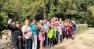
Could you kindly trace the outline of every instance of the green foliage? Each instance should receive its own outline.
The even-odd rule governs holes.
[[[12,13],[14,18],[16,17],[20,19],[20,18],[24,18],[22,19],[27,18],[25,17],[29,15],[34,17],[36,17],[34,16],[41,14],[42,12],[44,16],[48,16],[49,18],[55,16],[55,14],[59,14],[57,15],[61,14],[66,16],[69,15],[77,15],[78,12],[84,12],[82,11],[87,12],[87,9],[88,5],[94,5],[92,1],[92,0],[87,1],[89,0],[0,0],[1,4],[0,2],[0,5],[4,6],[2,8],[7,14]],[[46,5],[49,5],[49,7],[46,7]],[[79,15],[81,16],[83,15],[81,15],[79,13],[78,17]],[[49,12],[46,12],[47,11]]]
[[[50,8],[49,12],[48,17],[51,18],[54,16],[54,9],[55,11],[54,1],[52,0],[50,0]]]
[[[88,9],[93,17],[94,17],[94,6],[89,6]]]
[[[7,21],[7,17],[5,13],[6,12],[0,12],[0,32],[5,29],[7,28],[7,23],[6,25]]]
[[[75,18],[80,21],[82,22],[83,21],[88,19],[90,15],[91,16],[94,16],[94,11],[93,13],[94,9],[93,5],[94,7],[94,1],[93,3],[94,0],[0,0],[0,16],[1,20],[0,18],[0,24],[1,22],[4,23],[8,22],[6,21],[9,16],[11,15],[11,17],[15,20],[20,20],[22,23],[27,16],[31,16],[31,17],[35,18],[35,16],[40,15],[37,17],[47,16],[45,17],[51,18],[55,16],[61,17],[64,18],[68,17],[69,18]]]

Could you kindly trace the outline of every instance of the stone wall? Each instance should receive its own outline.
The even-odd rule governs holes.
[[[88,25],[86,24],[78,24],[77,27],[77,33],[82,33],[83,31],[88,30]]]

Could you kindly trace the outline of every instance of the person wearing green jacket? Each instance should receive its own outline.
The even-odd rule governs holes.
[[[48,44],[50,47],[53,46],[54,42],[55,44],[56,34],[56,28],[52,26],[53,27],[49,27],[48,38]]]
[[[48,36],[48,46],[50,46],[51,48],[52,44],[52,35],[53,29],[52,31],[51,27],[49,27]]]
[[[54,25],[52,28],[52,42],[54,46],[56,43],[56,27]]]

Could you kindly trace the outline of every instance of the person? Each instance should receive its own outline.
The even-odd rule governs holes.
[[[64,31],[63,36],[63,40],[66,38],[68,38],[68,31],[69,19],[66,19],[64,23]]]
[[[59,36],[60,40],[61,43],[62,41],[62,22],[63,21],[59,22],[58,26],[59,24],[58,28],[59,26],[58,30],[59,34],[60,38]]]
[[[69,38],[73,39],[72,34],[72,24],[70,20],[68,27],[68,38]]]
[[[11,30],[12,32],[11,31],[12,38],[12,43],[15,49],[23,49],[23,37],[22,30],[21,30],[19,21],[16,21],[15,25],[10,26],[9,24],[10,29],[13,29]]]
[[[32,38],[33,36],[32,41],[32,49],[37,49],[37,28],[35,20],[32,20],[32,23],[30,25],[32,33]]]
[[[52,31],[51,27],[49,27],[48,36],[48,46],[50,46],[51,47],[53,43],[52,42],[52,37],[53,29]]]
[[[22,26],[23,37],[25,44],[25,49],[30,49],[31,45],[31,40],[32,32],[30,27],[29,24],[30,21],[27,19],[25,20],[25,24],[26,25]]]
[[[58,26],[58,18],[54,21],[56,21],[56,26],[55,24],[56,28],[56,44],[58,44],[59,39],[58,41],[59,36],[58,38],[59,34],[58,29],[59,24]]]
[[[40,47],[40,44],[39,35],[42,23],[42,20],[39,20],[39,22],[37,22],[37,32],[38,30],[37,36],[38,40],[37,41],[37,49],[41,48]]]
[[[62,41],[62,22],[61,17],[58,24],[57,30],[59,33],[59,39],[61,43]]]
[[[74,39],[74,36],[76,32],[77,27],[76,24],[75,20],[73,20],[75,19],[71,20],[72,26],[72,36]]]
[[[40,49],[43,49],[44,46],[43,45],[45,39],[44,36],[44,30],[45,29],[41,28],[39,33],[38,36],[40,43]]]
[[[55,25],[55,19],[53,17],[50,21],[51,25]]]
[[[64,29],[64,21],[62,21],[62,37],[63,39]]]
[[[47,47],[48,47],[48,39],[47,35],[48,33],[49,23],[46,17],[43,21],[43,26],[45,33],[45,37],[44,46]]]
[[[11,32],[12,34],[14,31],[16,26],[15,25],[13,20],[11,19],[9,19],[8,24],[8,28]]]
[[[52,46],[56,44],[56,29],[55,25],[52,25],[51,30],[52,28],[52,41],[53,45]]]

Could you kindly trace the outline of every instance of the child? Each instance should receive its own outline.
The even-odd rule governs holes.
[[[52,28],[52,40],[54,46],[56,43],[56,27],[54,26],[52,26],[51,30]]]
[[[70,22],[68,26],[68,38],[71,38],[72,40],[72,23]]]
[[[52,31],[51,27],[49,27],[48,36],[48,46],[50,46],[51,48],[52,44],[52,35],[53,29]]]

